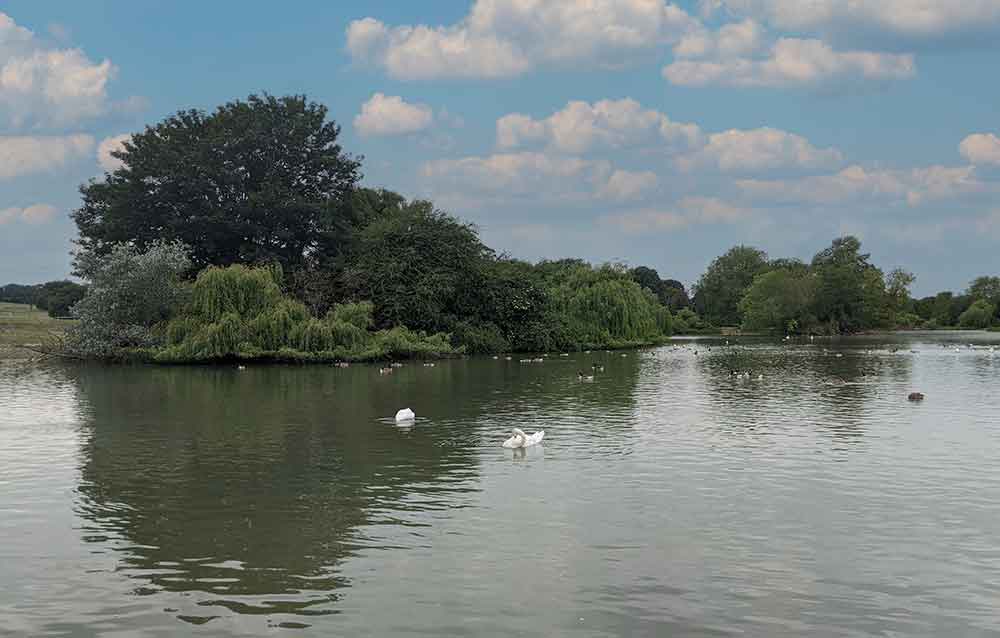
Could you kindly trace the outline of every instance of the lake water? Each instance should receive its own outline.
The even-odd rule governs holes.
[[[1000,334],[948,333],[812,341],[690,340],[643,352],[554,355],[538,365],[485,358],[404,367],[382,377],[375,367],[118,367],[0,363],[0,636],[300,635],[305,636],[1000,636]],[[547,431],[543,445],[518,452],[499,447],[512,428]],[[396,427],[391,415],[407,405],[419,415],[411,428]],[[606,366],[591,384],[576,379],[595,362]],[[754,370],[752,381],[730,377],[732,367]],[[914,390],[927,394],[922,404],[906,400]]]

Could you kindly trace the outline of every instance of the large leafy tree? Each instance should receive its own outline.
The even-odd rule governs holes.
[[[741,245],[733,248],[713,261],[695,286],[694,305],[699,313],[712,324],[733,326],[741,323],[742,318],[739,308],[739,302],[752,284],[756,276],[766,271],[769,267],[766,253],[753,247]]]
[[[812,268],[818,280],[815,309],[816,317],[833,332],[850,333],[873,328],[888,327],[892,324],[894,297],[909,295],[906,291],[913,277],[903,271],[895,272],[890,276],[889,284],[892,289],[888,294],[882,271],[870,262],[870,255],[861,251],[861,241],[852,236],[844,236],[834,240],[829,247],[816,254],[812,262]]]
[[[274,97],[266,94],[226,103],[210,114],[198,110],[182,111],[132,136],[115,155],[123,166],[81,187],[83,203],[72,215],[79,231],[81,248],[99,254],[108,254],[116,243],[129,242],[141,251],[158,240],[181,241],[190,247],[195,266],[277,262],[291,273],[313,255],[333,256],[341,250],[352,225],[350,196],[359,178],[360,162],[344,152],[338,142],[340,127],[326,118],[328,109],[301,96]]]
[[[681,282],[672,279],[662,280],[656,270],[645,266],[639,266],[630,271],[631,278],[641,286],[653,292],[662,305],[675,312],[690,305],[690,301],[684,286]]]
[[[435,209],[429,201],[396,202],[376,212],[373,220],[358,233],[343,274],[345,292],[354,299],[372,301],[375,305],[375,320],[378,327],[404,326],[431,331],[450,330],[459,317],[474,315],[477,309],[475,301],[482,293],[486,268],[494,253],[479,240],[475,228]]]
[[[39,308],[47,311],[50,316],[60,318],[69,317],[71,308],[84,297],[85,289],[82,285],[66,280],[48,282],[40,286],[35,299],[35,303]]]
[[[815,320],[812,311],[815,299],[816,279],[806,268],[778,268],[757,276],[740,303],[740,309],[743,316],[743,327],[750,330],[762,330],[781,334],[806,332],[814,328]]]

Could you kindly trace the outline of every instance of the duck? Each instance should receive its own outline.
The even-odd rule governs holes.
[[[237,368],[237,370],[242,371],[246,370],[246,367],[243,365],[238,365]]]
[[[396,412],[395,418],[395,423],[400,424],[412,423],[415,419],[415,413],[409,408],[404,408]]]
[[[540,357],[539,357],[532,360],[535,363],[544,363],[545,359]]]
[[[435,367],[436,364],[432,362],[425,362],[424,364],[423,362],[423,367]]]
[[[381,375],[392,374],[393,372],[393,368],[389,367],[380,367],[379,370],[379,374]]]
[[[605,367],[604,365],[592,364],[592,369],[596,372],[603,372],[605,371]]]
[[[391,365],[392,368],[399,368],[403,367],[404,364],[399,362],[392,362]]]
[[[582,382],[592,381],[596,378],[593,374],[589,375],[584,375],[583,371],[578,371],[578,380]]]
[[[923,401],[925,397],[924,393],[917,392],[913,392],[908,395],[908,400],[914,402]]]
[[[525,434],[522,430],[515,428],[512,431],[512,436],[502,443],[502,447],[510,449],[517,449],[532,446],[540,443],[543,439],[545,434],[542,429],[530,435]]]

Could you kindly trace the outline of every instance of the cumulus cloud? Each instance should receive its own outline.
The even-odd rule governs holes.
[[[51,171],[62,167],[72,161],[90,153],[95,142],[91,135],[77,134],[79,135],[38,137],[24,136],[0,136],[0,179],[6,179],[39,172]]]
[[[834,174],[811,176],[798,179],[778,180],[760,180],[756,179],[738,180],[737,185],[744,195],[756,201],[774,204],[799,204],[803,203],[831,205],[865,201],[887,204],[902,204],[917,206],[931,200],[947,199],[986,191],[990,187],[977,178],[974,167],[969,166],[961,167],[932,166],[906,170],[869,170],[857,165],[853,165]]]
[[[607,160],[594,160],[535,152],[520,152],[430,161],[424,164],[421,172],[423,177],[437,188],[459,192],[468,197],[503,199],[514,197],[527,197],[551,201],[586,201],[595,197],[623,201],[641,196],[656,186],[656,176],[650,172],[634,172],[616,169]]]
[[[719,43],[703,46],[704,54],[698,46],[691,45],[675,50],[676,60],[663,68],[663,76],[673,84],[693,87],[716,86],[784,88],[808,88],[820,90],[832,90],[884,84],[893,81],[911,78],[916,72],[914,57],[910,54],[891,54],[866,51],[837,51],[825,42],[815,39],[781,38],[772,45],[751,56],[745,53],[733,54],[727,50],[722,56]]]
[[[526,115],[515,113],[500,118],[496,124],[497,143],[500,148],[509,149],[541,144],[565,153],[580,153],[596,149],[615,149],[640,145],[654,145],[669,151],[683,151],[700,145],[702,136],[698,125],[673,122],[664,114],[654,110],[643,109],[637,101],[629,98],[618,100],[602,100],[592,104],[581,101],[571,101],[561,110],[542,120],[536,120]]]
[[[815,147],[806,138],[784,131],[766,127],[752,130],[731,130],[710,135],[707,144],[695,153],[680,157],[676,161],[680,168],[687,171],[697,168],[708,167],[725,172],[740,173],[754,173],[778,169],[810,170],[815,169],[828,169],[841,164],[843,160],[841,153],[834,148],[820,149]]]
[[[993,134],[988,133],[986,134],[976,134],[970,135],[964,139],[960,144],[959,150],[963,157],[972,164],[985,165],[983,164],[1000,165],[1000,138]]]
[[[24,208],[12,208],[0,209],[0,225],[18,221],[30,224],[40,224],[45,223],[52,219],[57,211],[56,207],[46,204],[37,204]]]
[[[433,110],[428,105],[408,103],[399,96],[388,96],[378,92],[362,105],[362,112],[354,118],[354,127],[364,136],[385,136],[409,134],[429,128],[433,120]]]
[[[102,169],[107,172],[112,172],[123,166],[123,162],[111,154],[115,152],[124,150],[124,143],[132,138],[130,134],[123,134],[103,139],[98,145],[97,150],[97,159]]]
[[[476,0],[468,15],[457,24],[441,26],[410,25],[390,26],[370,17],[354,21],[347,28],[347,50],[355,61],[379,66],[396,78],[412,80],[446,77],[469,78],[488,78],[517,76],[540,66],[561,66],[583,62],[599,65],[620,65],[634,56],[652,53],[659,47],[673,43],[697,26],[697,21],[680,8],[663,0],[590,0],[584,3],[576,0]]]
[[[656,174],[651,171],[645,171],[637,172],[621,170],[615,170],[608,178],[607,182],[599,189],[598,196],[603,198],[621,201],[628,201],[638,199],[651,192],[656,188],[658,181]]]
[[[837,35],[850,35],[859,31],[872,35],[871,41],[886,41],[901,38],[909,42],[933,41],[970,35],[994,35],[1000,24],[1000,0],[811,0],[807,2],[800,0],[701,0],[703,10],[709,12],[723,8],[731,15],[757,17],[780,29],[801,32],[810,32]]]
[[[54,49],[47,46],[29,30],[19,26],[6,14],[0,12],[0,112],[6,115],[15,126],[34,125],[65,125],[103,114],[109,109],[107,86],[117,70],[108,59],[98,63],[90,60],[80,49]]]
[[[713,197],[688,197],[679,201],[676,205],[666,209],[648,208],[622,212],[602,217],[601,222],[605,225],[614,227],[625,233],[631,234],[682,229],[693,225],[723,223],[736,223],[748,217],[749,211]]]

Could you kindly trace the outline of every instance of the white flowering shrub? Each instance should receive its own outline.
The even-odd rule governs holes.
[[[154,347],[162,343],[161,331],[154,330],[168,320],[183,306],[187,293],[182,277],[191,267],[190,251],[182,242],[156,242],[142,252],[130,244],[116,244],[108,254],[102,255],[84,249],[76,254],[75,264],[78,274],[89,282],[86,296],[73,307],[71,312],[78,321],[67,333],[65,349],[74,355],[89,358],[107,358],[116,356],[126,349]]]

